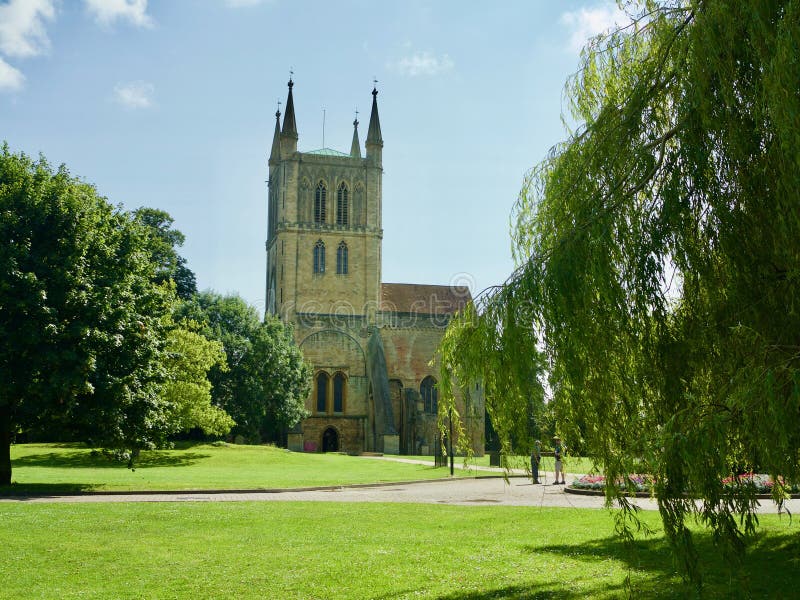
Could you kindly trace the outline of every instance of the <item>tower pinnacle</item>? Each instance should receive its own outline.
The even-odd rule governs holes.
[[[377,105],[377,96],[378,92],[376,87],[374,87],[372,93],[373,98],[370,118],[368,132],[365,145],[366,147],[366,158],[374,165],[380,167],[382,163],[382,151],[383,143]]]
[[[269,158],[269,162],[278,161],[280,158],[280,137],[281,133],[280,128],[280,118],[281,114],[279,109],[275,112],[276,121],[270,157]]]
[[[359,123],[357,119],[357,110],[356,113],[356,118],[353,122],[354,130],[350,153],[351,157],[356,158],[361,158],[360,144],[358,136],[358,130],[357,128]]]
[[[289,91],[286,106],[286,110],[283,123],[282,136],[291,137],[296,140],[298,139],[297,126],[296,128],[295,113],[293,103],[293,97],[292,90],[294,83],[290,76],[288,84]]]
[[[377,101],[378,90],[374,86],[372,93],[373,99],[370,119],[367,138],[366,141],[367,146],[374,145],[383,146],[383,142],[382,137],[378,112]]]

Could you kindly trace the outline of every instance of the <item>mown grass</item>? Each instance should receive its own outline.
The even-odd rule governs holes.
[[[0,596],[13,598],[423,598],[486,600],[490,598],[624,598],[623,580],[630,575],[634,595],[643,598],[682,598],[692,595],[674,571],[666,543],[660,535],[626,546],[612,535],[612,519],[607,511],[522,507],[466,507],[401,504],[357,504],[276,502],[210,503],[155,503],[28,504],[0,502],[0,572],[5,573]],[[763,517],[759,536],[741,570],[733,574],[723,567],[706,534],[698,537],[701,564],[706,572],[705,597],[793,598],[800,587],[800,539],[797,525],[773,515]],[[658,514],[646,513],[644,518],[657,527]]]
[[[294,453],[270,446],[248,446],[196,444],[174,450],[143,451],[134,471],[127,469],[124,463],[112,461],[80,444],[23,444],[12,446],[12,487],[0,486],[0,494],[72,491],[113,491],[220,489],[261,489],[339,485],[444,478],[450,473],[445,469],[335,454]],[[456,472],[461,477],[468,473]]]

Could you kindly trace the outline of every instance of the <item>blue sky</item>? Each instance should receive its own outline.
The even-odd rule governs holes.
[[[549,148],[566,136],[561,120],[563,84],[578,67],[578,51],[584,41],[622,18],[612,3],[524,0],[517,2],[411,1],[407,2],[267,0],[0,0],[0,136],[15,151],[44,155],[55,165],[65,162],[71,172],[96,185],[102,195],[128,209],[151,205],[169,212],[188,239],[182,250],[202,289],[237,293],[264,310],[267,163],[278,100],[285,102],[290,67],[294,72],[294,93],[300,151],[321,148],[325,110],[325,146],[349,152],[355,109],[359,112],[362,153],[375,77],[384,145],[383,282],[469,284],[474,293],[504,280],[512,270],[508,218],[526,171],[544,158]]]

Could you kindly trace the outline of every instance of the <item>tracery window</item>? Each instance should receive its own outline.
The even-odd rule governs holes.
[[[338,188],[337,193],[337,198],[336,225],[348,225],[348,197],[349,193],[346,185],[343,181]]]
[[[340,413],[344,412],[344,405],[346,385],[346,376],[341,372],[334,374],[333,383],[333,413]]]
[[[314,246],[313,255],[313,273],[320,274],[325,272],[325,244],[320,238]]]
[[[326,203],[327,189],[324,182],[320,181],[315,191],[314,210],[314,223],[326,223]]]
[[[323,413],[327,412],[328,388],[329,377],[327,373],[321,370],[316,377],[316,411],[319,413]]]
[[[425,413],[430,414],[438,414],[438,392],[436,380],[431,376],[427,376],[422,381],[420,387],[420,394],[423,400]]]
[[[348,248],[346,243],[343,240],[339,245],[337,249],[337,255],[336,274],[348,274]]]

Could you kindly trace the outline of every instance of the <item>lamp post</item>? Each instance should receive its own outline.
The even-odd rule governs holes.
[[[449,444],[450,466],[450,472],[451,478],[454,474],[454,466],[453,443],[453,434],[452,411],[452,407],[450,407],[449,412],[449,433],[448,440]]]

